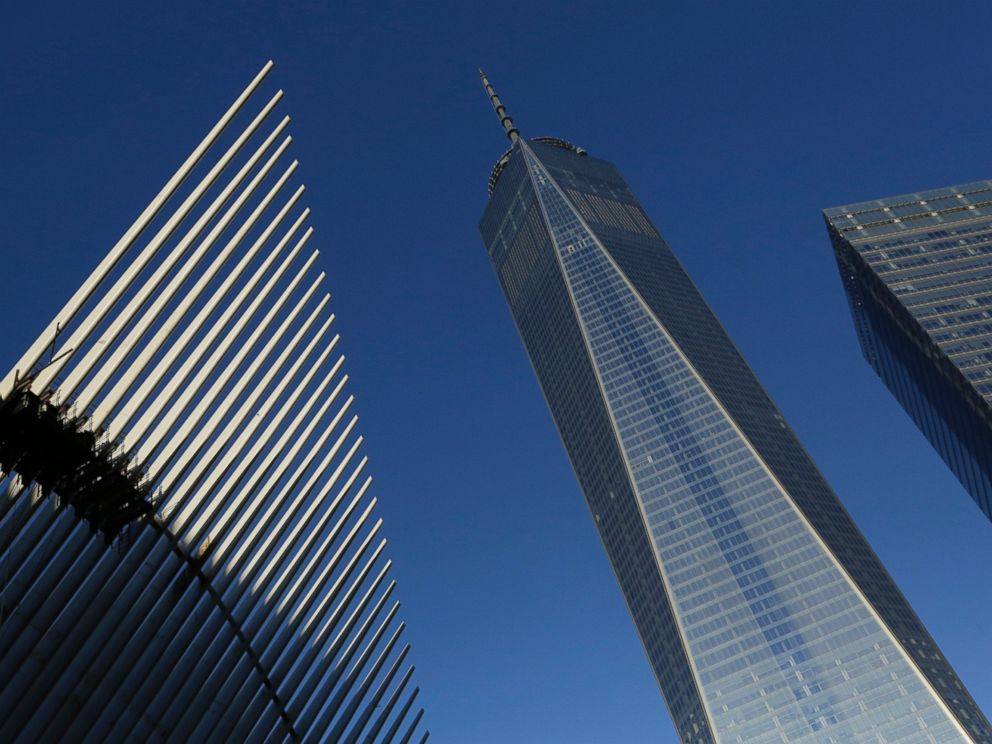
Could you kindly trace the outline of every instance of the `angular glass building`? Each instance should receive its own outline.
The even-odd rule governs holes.
[[[398,603],[360,428],[319,266],[295,162],[287,156],[289,117],[277,113],[283,91],[263,91],[271,62],[263,68],[0,382],[0,742],[248,742],[421,743],[427,740]]]
[[[614,165],[557,138],[522,139],[485,76],[482,80],[512,145],[497,163],[489,182],[491,196],[479,229],[678,732],[683,742],[992,742],[992,728],[755,377]]]
[[[826,209],[825,217],[863,354],[986,515],[992,520],[992,180]]]

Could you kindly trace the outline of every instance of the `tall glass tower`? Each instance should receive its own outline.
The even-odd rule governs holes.
[[[480,225],[483,239],[679,734],[684,742],[992,742],[992,729],[659,234],[615,166],[561,139],[523,139],[483,74],[483,82],[511,143],[490,176],[490,200]]]
[[[992,180],[827,209],[827,224],[864,356],[988,517],[992,520]]]

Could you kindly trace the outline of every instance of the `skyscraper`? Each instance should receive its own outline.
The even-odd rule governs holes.
[[[484,74],[483,82],[512,146],[499,159],[489,179],[490,200],[480,223],[482,237],[679,734],[684,742],[992,742],[992,729],[659,234],[615,166],[560,138],[523,139]]]
[[[826,221],[863,354],[990,520],[992,516],[992,180],[826,209]]]
[[[301,186],[292,184],[298,162],[287,162],[289,117],[277,115],[282,90],[258,99],[272,62],[262,69],[0,383],[0,741],[236,741],[425,742],[399,608],[355,409],[322,283]]]

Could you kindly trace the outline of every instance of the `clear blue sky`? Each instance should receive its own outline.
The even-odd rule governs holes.
[[[126,4],[111,13],[88,3],[13,4],[0,27],[0,158],[0,368],[6,370],[265,60],[276,60],[275,82],[285,88],[299,158],[367,436],[430,727],[438,742],[673,742],[677,740],[476,231],[490,167],[506,145],[475,70],[484,66],[524,134],[563,136],[618,165],[984,710],[992,712],[992,645],[988,638],[992,528],[860,356],[820,213],[823,207],[989,177],[992,167],[992,69],[988,56],[992,4],[976,2],[794,2],[602,3],[267,3]]]

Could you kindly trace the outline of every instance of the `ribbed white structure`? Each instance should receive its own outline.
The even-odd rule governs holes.
[[[287,119],[274,116],[282,91],[251,108],[272,62],[262,70],[0,383],[0,401],[28,390],[90,428],[127,469],[143,471],[153,509],[109,545],[80,514],[13,470],[0,473],[0,741],[239,741],[426,742],[396,600],[360,434],[325,290],[310,240],[303,186],[293,185],[297,163],[288,159]]]

